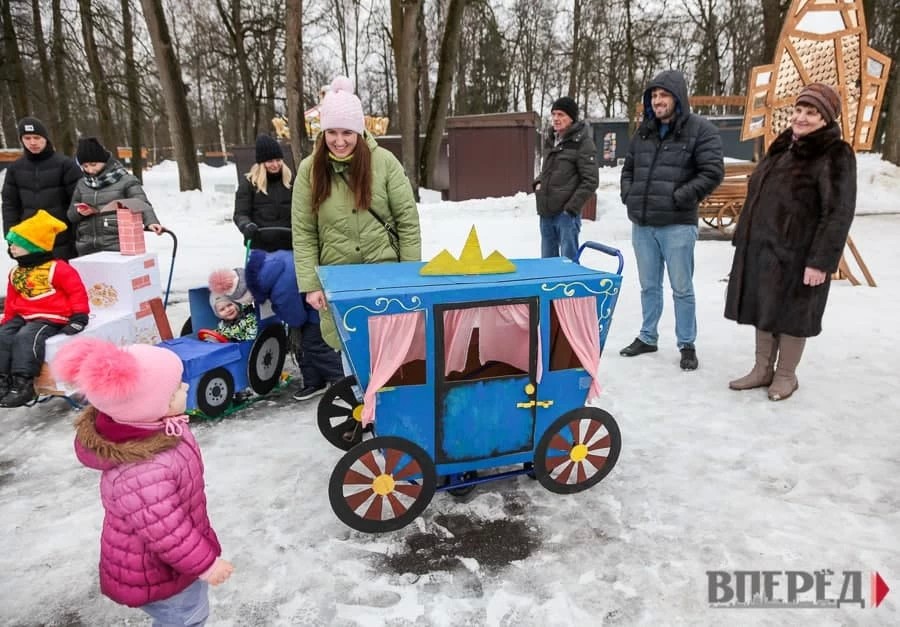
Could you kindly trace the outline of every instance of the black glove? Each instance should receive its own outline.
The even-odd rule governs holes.
[[[67,335],[73,335],[83,331],[88,324],[89,320],[89,315],[82,313],[72,314],[69,320],[68,324],[61,329],[61,332]]]
[[[241,230],[246,239],[252,240],[254,236],[257,232],[259,228],[257,224],[253,222],[249,222],[244,224]]]

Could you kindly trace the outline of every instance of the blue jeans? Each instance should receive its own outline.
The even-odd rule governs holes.
[[[542,258],[564,256],[576,262],[578,249],[578,238],[581,226],[581,217],[564,211],[557,215],[550,217],[540,216],[541,254]]]
[[[203,627],[209,615],[208,583],[198,579],[183,591],[169,598],[149,603],[139,608],[153,618],[152,627]]]
[[[697,225],[641,226],[632,224],[632,240],[639,276],[643,321],[638,339],[648,344],[656,345],[658,341],[658,324],[663,308],[663,277],[664,265],[668,271],[669,282],[673,292],[676,337],[679,348],[693,345],[696,339],[696,303],[692,280],[694,268],[694,249],[698,234]]]

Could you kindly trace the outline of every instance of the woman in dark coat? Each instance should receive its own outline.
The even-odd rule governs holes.
[[[291,226],[292,184],[292,172],[283,162],[283,151],[275,139],[267,135],[260,135],[256,142],[256,160],[249,172],[241,178],[235,198],[235,208],[233,221],[253,249],[261,249],[267,252],[279,250],[292,250]],[[264,231],[257,233],[259,227],[285,227],[284,231]]]
[[[729,383],[730,389],[743,390],[767,386],[770,400],[785,400],[799,387],[795,370],[801,358],[806,338],[819,335],[832,273],[837,269],[855,211],[856,193],[856,160],[852,147],[841,139],[841,130],[835,119],[840,115],[840,97],[829,85],[814,83],[805,87],[797,98],[790,127],[776,138],[750,178],[747,198],[733,240],[735,252],[728,288],[725,311],[726,318],[756,327],[756,363],[749,374]]]

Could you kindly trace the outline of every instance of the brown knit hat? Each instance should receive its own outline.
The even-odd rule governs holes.
[[[795,104],[806,104],[815,107],[823,117],[826,123],[829,124],[835,120],[841,113],[841,101],[840,97],[833,87],[824,83],[811,83],[803,88],[798,96]]]

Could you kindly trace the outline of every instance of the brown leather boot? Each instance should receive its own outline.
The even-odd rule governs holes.
[[[768,389],[768,396],[770,400],[776,401],[788,399],[799,386],[795,371],[801,359],[806,339],[782,334],[778,337],[778,363],[772,383]]]
[[[756,329],[756,361],[752,370],[745,376],[729,382],[729,388],[736,390],[747,390],[771,385],[774,374],[774,368],[778,347],[777,341],[773,334]]]

